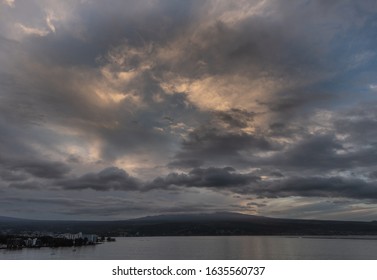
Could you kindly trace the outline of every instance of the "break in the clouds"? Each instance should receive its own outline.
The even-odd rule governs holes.
[[[218,0],[194,1],[84,1],[4,0],[0,2],[0,171],[1,215],[36,218],[119,219],[159,213],[233,211],[265,216],[334,219],[372,220],[377,218],[377,145],[376,44],[377,4],[373,1],[291,1],[257,0],[231,2]]]

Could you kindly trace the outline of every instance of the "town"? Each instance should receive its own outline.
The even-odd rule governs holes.
[[[100,244],[106,241],[111,242],[116,240],[111,237],[106,237],[104,236],[100,237],[94,234],[84,234],[81,232],[73,234],[73,233],[56,234],[52,233],[46,233],[34,232],[32,233],[27,233],[15,235],[0,235],[0,249],[15,249],[30,248],[53,247],[73,247],[93,245]]]

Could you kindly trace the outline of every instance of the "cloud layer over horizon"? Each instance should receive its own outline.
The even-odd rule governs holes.
[[[377,58],[377,4],[373,1],[300,1],[255,0],[232,2],[223,0],[155,1],[94,1],[0,0],[0,214],[6,216],[49,219],[121,219],[161,213],[189,213],[225,211],[276,217],[355,220],[376,220],[377,216]]]

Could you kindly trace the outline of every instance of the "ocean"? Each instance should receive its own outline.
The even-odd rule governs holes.
[[[184,236],[180,237],[118,237],[115,242],[107,242],[91,246],[77,247],[45,248],[36,249],[26,248],[19,250],[0,249],[0,259],[7,260],[47,260],[51,259],[72,260],[143,260],[147,259],[162,260],[216,260],[220,259],[225,260],[233,259],[238,260],[290,260],[334,260],[377,260],[377,237],[294,237],[272,236]]]

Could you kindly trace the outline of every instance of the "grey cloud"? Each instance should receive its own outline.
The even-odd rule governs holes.
[[[214,191],[264,196],[272,199],[291,196],[314,197],[344,197],[366,201],[375,198],[375,167],[377,163],[377,122],[375,94],[376,37],[375,20],[376,6],[374,1],[248,1],[233,3],[225,1],[107,1],[59,1],[17,0],[14,8],[6,7],[0,11],[0,184],[5,192],[28,195],[33,192],[39,195],[62,189],[66,195],[104,194],[97,191],[128,191],[141,196],[160,191],[161,196],[169,195],[171,189],[185,197],[185,192],[198,190],[189,187],[208,188]],[[110,205],[104,215],[117,215],[123,212],[201,211],[231,207],[227,205],[187,205],[181,202],[174,205],[142,205],[125,201]],[[107,203],[103,201],[92,204],[84,202],[81,209],[78,201],[62,211],[67,214],[85,215],[85,209],[93,215],[100,214],[99,208]],[[110,167],[97,172],[88,172],[95,166],[116,166],[130,166],[136,177],[117,167]],[[46,31],[41,36],[17,30],[18,24]],[[222,103],[215,111],[202,105],[217,95]],[[56,12],[53,31],[46,21],[47,12]],[[201,86],[215,88],[219,82],[218,92],[201,92]],[[106,96],[115,92],[119,101]],[[259,9],[248,9],[259,2]],[[231,206],[239,211],[248,210]],[[151,202],[140,199],[141,204]],[[63,208],[65,203],[56,201]]]
[[[269,124],[266,130],[266,137],[275,137],[294,138],[302,136],[307,134],[307,128],[305,128],[306,123],[296,122],[282,122],[281,117],[280,119],[276,118],[277,119],[273,118],[272,122]]]
[[[278,118],[282,118],[286,119],[290,117],[294,117],[299,112],[301,116],[305,113],[307,114],[311,111],[309,109],[320,107],[325,107],[324,105],[329,103],[331,101],[336,97],[329,94],[321,93],[307,93],[306,91],[307,89],[298,88],[293,91],[287,92],[281,92],[277,93],[274,99],[270,101],[266,102],[258,102],[262,105],[267,106],[272,113],[278,114]],[[302,111],[306,109],[307,112]]]
[[[276,171],[272,171],[272,172],[267,175],[269,175],[275,177],[284,177],[284,174],[280,173],[282,172]]]
[[[63,178],[67,174],[71,171],[69,166],[65,164],[60,162],[56,162],[32,160],[29,161],[25,160],[26,161],[21,161],[11,164],[11,168],[17,170],[21,170],[30,174],[36,177],[42,178],[53,179]]]
[[[64,143],[64,139],[49,139],[55,135],[47,131],[43,131],[46,126],[53,124],[71,128],[81,132],[85,139],[101,138],[103,143],[101,153],[102,159],[111,161],[127,152],[134,152],[142,149],[151,153],[168,153],[172,142],[182,136],[158,132],[155,128],[168,128],[169,124],[160,120],[167,114],[177,120],[182,120],[190,126],[188,119],[194,119],[194,114],[199,117],[203,115],[194,107],[190,106],[185,94],[178,94],[166,95],[160,87],[159,82],[147,71],[141,73],[123,89],[120,89],[121,93],[134,92],[136,97],[143,103],[142,107],[134,104],[127,99],[110,107],[101,105],[104,101],[100,99],[90,84],[103,78],[97,69],[83,67],[67,68],[59,67],[53,62],[37,62],[37,69],[31,69],[30,61],[34,61],[30,53],[24,58],[20,58],[20,63],[15,59],[9,69],[4,69],[17,82],[11,88],[4,91],[4,98],[1,104],[1,114],[8,123],[4,125],[4,134],[0,137],[0,141],[7,141],[11,138],[16,139],[7,145],[14,148],[16,143],[22,139],[26,133],[19,128],[24,127],[31,135],[30,141],[43,142],[44,146],[58,145],[60,140]],[[21,68],[20,72],[15,73],[9,70],[16,66]],[[48,135],[40,136],[32,130],[40,130]],[[21,49],[26,47],[21,44],[14,43]],[[9,127],[9,122],[14,123],[14,128]],[[20,145],[26,146],[24,142]]]
[[[226,162],[231,162],[238,165],[248,165],[248,159],[243,156],[241,152],[250,151],[254,152],[263,151],[270,151],[279,148],[261,135],[253,135],[240,131],[236,131],[234,132],[209,126],[202,126],[189,134],[187,139],[182,142],[180,151],[175,156],[175,160],[177,161],[198,159],[204,162],[219,164],[226,164]]]
[[[0,178],[5,181],[12,181],[10,182],[17,181],[23,181],[27,179],[28,179],[28,177],[27,175],[22,173],[4,169],[5,170],[0,170]]]
[[[173,161],[168,164],[168,167],[173,168],[193,168],[200,167],[204,162],[203,160],[193,159],[183,159],[181,160],[177,160]]]
[[[198,41],[188,39],[187,49],[185,58],[177,64],[177,70],[189,76],[191,75],[195,77],[200,70],[196,64],[199,60],[206,64],[206,73],[217,74],[228,73],[237,73],[253,78],[266,75],[278,78],[287,78],[287,80],[309,80],[330,75],[337,71],[344,71],[337,66],[345,59],[337,48],[329,48],[330,43],[342,29],[350,26],[349,19],[343,17],[342,13],[335,9],[325,12],[323,7],[319,7],[314,3],[305,4],[300,1],[293,1],[289,3],[267,3],[272,16],[256,15],[244,18],[235,23],[230,24],[222,20],[215,21],[204,29],[199,29],[197,33]],[[341,5],[345,10],[353,12],[352,5]],[[351,15],[356,19],[361,19],[361,15],[355,13]],[[321,26],[317,26],[319,12],[321,16]],[[242,4],[236,4],[232,7],[242,8]],[[322,36],[312,36],[317,32],[321,32]],[[184,70],[179,65],[185,65]],[[335,26],[335,28],[325,28]]]
[[[304,65],[306,72],[321,68],[320,67],[313,56],[307,49],[310,45],[304,43],[299,36],[296,37],[288,32],[282,32],[282,26],[277,23],[272,25],[268,20],[261,17],[252,17],[242,21],[235,26],[231,26],[224,22],[218,21],[214,24],[201,32],[199,42],[188,45],[187,49],[188,56],[182,62],[187,65],[186,69],[179,69],[181,72],[195,76],[193,73],[198,71],[198,66],[192,63],[202,60],[205,64],[207,73],[215,74],[234,73],[241,73],[249,77],[259,77],[267,72],[271,75],[279,77],[289,73],[294,74],[298,73],[297,68]],[[292,53],[292,47],[295,47],[295,54]],[[303,70],[302,75],[308,75]]]
[[[375,109],[377,105],[376,101],[371,101],[367,104],[363,103],[355,106],[344,111],[337,115],[334,121],[334,125],[337,132],[347,137],[348,141],[356,145],[363,145],[374,144],[377,142],[373,139],[377,139],[377,113]]]
[[[267,206],[267,205],[268,204],[264,203],[250,202],[246,204],[249,206],[255,206],[259,208],[261,208]]]
[[[245,128],[249,126],[250,122],[252,122],[253,121],[256,114],[254,112],[250,112],[245,110],[237,109],[233,108],[233,109],[226,111],[221,111],[215,112],[216,117],[223,122],[233,128]]]
[[[368,201],[377,199],[377,187],[375,182],[368,182],[361,179],[342,177],[295,177],[283,178],[265,181],[255,174],[242,174],[238,173],[232,168],[212,168],[205,169],[199,168],[194,169],[188,173],[169,173],[165,178],[160,177],[146,185],[147,190],[154,189],[167,189],[173,187],[199,187],[210,188],[217,191],[225,190],[236,193],[243,194],[252,194],[262,198],[276,198],[297,196],[300,197],[320,197],[343,198],[359,199]]]
[[[78,2],[71,5],[74,9],[73,19],[69,22],[54,21],[55,31],[41,37],[31,37],[24,41],[32,52],[35,57],[47,63],[51,63],[67,66],[76,65],[96,66],[98,58],[106,54],[110,48],[126,42],[131,46],[141,48],[152,42],[164,42],[175,36],[190,23],[192,1],[186,1],[157,1],[153,2],[145,1],[128,1],[112,0],[106,3],[98,1]],[[22,5],[18,5],[21,10]]]
[[[37,178],[50,179],[59,179],[65,177],[72,169],[66,164],[61,162],[53,161],[46,160],[38,158],[29,158],[29,159],[17,157],[10,158],[8,157],[0,157],[0,165],[3,169],[4,174],[5,178],[12,179],[16,179],[16,178],[20,179],[25,178],[26,174],[31,175]]]
[[[377,171],[372,171],[374,172],[369,173],[369,177],[373,179],[377,179]]]
[[[291,171],[294,170],[302,172],[330,172],[334,170],[340,171],[343,170],[351,170],[355,168],[367,168],[373,166],[377,163],[376,159],[377,153],[375,144],[369,140],[367,145],[350,149],[346,147],[351,143],[338,140],[333,134],[325,134],[323,135],[306,135],[303,139],[292,144],[270,157],[259,159],[259,166],[279,167],[283,170]],[[255,159],[255,164],[257,164],[258,159]]]
[[[171,187],[179,186],[188,187],[203,187],[219,189],[229,189],[236,188],[241,186],[245,186],[253,182],[260,180],[259,177],[252,174],[243,174],[237,173],[235,169],[231,167],[227,167],[221,168],[209,167],[211,168],[197,168],[193,169],[188,173],[171,173],[164,177],[158,177],[144,187],[148,190],[157,188],[160,189],[165,189]]]
[[[13,182],[8,185],[9,188],[14,188],[22,190],[38,190],[43,188],[43,186],[40,182],[34,181],[30,181],[32,182]]]
[[[314,135],[306,137],[302,140],[295,143],[285,151],[274,156],[268,160],[271,164],[280,165],[287,167],[293,167],[301,169],[304,168],[326,169],[334,167],[341,168],[347,166],[350,162],[345,161],[343,156],[337,154],[337,151],[343,151],[344,147],[335,139],[333,135]]]
[[[117,128],[107,127],[99,127],[93,128],[93,133],[101,137],[105,142],[102,148],[102,157],[106,159],[114,159],[122,153],[137,151],[142,150],[151,154],[169,153],[172,145],[179,141],[181,135],[176,134],[170,128],[171,123],[163,119],[167,115],[176,122],[182,122],[189,127],[193,124],[191,119],[195,116],[200,118],[203,113],[198,112],[196,108],[189,106],[185,95],[179,94],[166,95],[161,92],[161,89],[156,81],[146,73],[137,83],[135,87],[140,94],[139,96],[147,107],[143,109],[132,109],[126,101],[119,105],[118,110],[114,112],[114,116],[118,123]],[[158,103],[154,99],[157,94],[161,94],[161,99]],[[157,128],[164,130],[162,134]]]
[[[377,200],[377,187],[375,182],[367,182],[360,179],[339,177],[292,177],[290,178],[270,183],[262,184],[260,187],[252,189],[254,193],[262,197],[270,198],[295,196],[306,197],[330,197],[334,198],[338,197],[368,200]]]
[[[120,190],[137,190],[140,185],[137,179],[131,176],[125,171],[116,167],[109,167],[97,173],[88,173],[78,178],[72,179],[62,180],[56,183],[67,190],[78,190],[91,189],[99,191]]]

